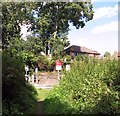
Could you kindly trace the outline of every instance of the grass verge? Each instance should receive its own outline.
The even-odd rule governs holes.
[[[48,96],[52,89],[37,89],[38,94],[37,99],[39,101],[44,101],[47,96]]]

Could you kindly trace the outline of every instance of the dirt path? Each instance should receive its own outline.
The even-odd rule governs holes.
[[[58,84],[59,84],[59,80],[57,78],[57,74],[54,74],[48,75],[48,73],[42,73],[42,76],[39,76],[38,80],[39,78],[39,82],[35,83],[34,84],[35,87],[38,88],[45,88],[45,86],[47,90],[47,87],[53,87]],[[35,109],[34,114],[40,116],[44,116],[43,107],[43,101],[39,100],[38,100],[36,104],[36,108]]]
[[[43,108],[43,101],[37,101],[36,105],[35,114],[40,114],[40,116],[43,116],[44,115]]]

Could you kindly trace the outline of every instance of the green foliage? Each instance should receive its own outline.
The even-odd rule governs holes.
[[[86,61],[86,63],[89,59],[88,55],[87,54],[83,55],[85,54],[83,54],[75,56],[75,60],[78,61]]]
[[[98,114],[119,114],[120,103],[119,102],[120,96],[120,92],[118,89],[119,83],[116,84],[116,80],[120,80],[120,73],[117,72],[120,70],[119,64],[118,66],[118,61],[114,59],[112,60],[109,59],[101,60],[91,58],[90,57],[86,63],[86,60],[80,61],[76,61],[71,68],[70,72],[65,72],[64,74],[64,78],[61,79],[60,84],[60,85],[53,90],[50,95],[46,98],[44,102],[45,106],[45,112],[49,114]]]
[[[23,114],[27,113],[33,108],[34,108],[37,93],[34,87],[25,82],[25,79],[24,74],[25,76],[24,69],[24,64],[22,63],[22,59],[16,55],[14,56],[13,56],[9,53],[4,51],[3,54],[2,60],[3,64],[2,71],[2,95],[3,111],[3,115]]]
[[[41,101],[44,101],[42,100],[46,99],[46,97],[50,94],[51,90],[52,89],[37,89],[38,94],[37,99]]]
[[[31,52],[36,55],[39,53],[41,52],[39,51],[44,51],[44,45],[43,47],[41,39],[37,37],[29,36],[28,38],[27,36],[27,41],[25,41],[24,49],[29,52]]]
[[[105,52],[104,57],[110,57],[112,55],[108,52]]]
[[[35,23],[37,30],[38,28],[37,32],[40,36],[40,37],[43,41],[43,45],[46,47],[50,46],[51,49],[53,53],[58,55],[63,49],[64,51],[64,47],[66,47],[70,44],[67,37],[68,31],[70,30],[69,27],[69,23],[72,23],[77,29],[82,28],[84,27],[86,22],[90,20],[92,20],[93,17],[92,4],[88,2],[54,2],[50,2],[45,4],[41,3],[38,3],[37,6],[37,13],[36,13],[38,16]],[[39,11],[38,9],[39,6]]]
[[[63,49],[65,47],[69,45],[69,42],[67,36],[69,29],[69,22],[73,23],[73,25],[77,28],[84,27],[85,23],[86,22],[92,19],[93,15],[92,7],[91,3],[82,3],[84,2],[78,3],[50,2],[44,4],[44,2],[39,2],[35,3],[29,2],[20,2],[16,3],[12,2],[2,2],[2,31],[3,29],[2,38],[3,38],[2,43],[3,41],[2,48],[7,51],[3,52],[3,87],[3,114],[5,115],[10,114],[8,115],[17,114],[23,114],[25,113],[32,108],[35,100],[36,92],[33,87],[25,83],[24,76],[24,65],[23,63],[27,64],[31,67],[37,60],[38,62],[39,55],[39,51],[44,51],[44,50],[49,44],[52,49],[56,50],[55,55],[60,53]],[[39,35],[40,40],[37,38],[30,38],[29,37],[27,41],[21,40],[19,39],[21,35],[20,34],[20,25],[24,25],[22,24],[31,24],[31,31],[33,31],[36,35],[36,31]],[[49,67],[46,67],[51,70],[53,67],[55,63],[55,61],[49,61],[45,59],[45,65]],[[44,62],[43,58],[39,58],[43,60],[43,62]],[[34,16],[38,15],[38,17]]]
[[[8,45],[11,46],[7,49],[11,54],[15,55],[14,54],[22,58],[22,59],[25,65],[26,64],[30,66],[28,67],[34,68],[35,62],[39,60],[39,53],[42,49],[41,44],[41,40],[40,42],[39,38],[34,37],[30,37],[26,40],[28,41],[22,40],[24,39],[14,38],[12,39],[10,44]]]
[[[71,62],[71,56],[69,55],[65,55],[63,59],[64,59],[64,64],[70,64]]]
[[[4,49],[8,48],[11,41],[14,36],[15,38],[18,37],[19,39],[20,35],[20,27],[19,25],[24,23],[22,22],[28,23],[32,21],[32,10],[34,9],[35,5],[35,3],[29,2],[4,2],[0,3],[2,4],[2,30],[3,31],[2,36],[2,45],[3,49]]]
[[[58,37],[58,36],[55,38],[51,38],[48,43],[49,43],[49,44],[51,51],[51,52],[53,56],[55,55],[59,56],[57,55],[61,55],[62,51],[63,53],[64,48],[68,46],[70,44],[68,40],[68,38],[63,36],[64,37]]]
[[[49,2],[44,4],[43,2],[33,3],[21,3],[5,2],[7,3],[2,3],[2,22],[3,32],[2,36],[3,40],[3,49],[10,49],[13,54],[15,53],[23,58],[25,63],[29,64],[31,66],[37,59],[40,51],[42,51],[46,53],[46,48],[49,46],[51,50],[52,55],[53,55],[57,56],[62,54],[61,53],[64,49],[64,47],[66,47],[70,44],[68,40],[67,36],[69,29],[69,23],[73,23],[73,24],[77,29],[81,27],[81,28],[85,26],[85,23],[93,18],[92,4],[91,3],[83,2],[72,2],[68,3],[62,2]],[[38,37],[29,37],[28,36],[27,41],[21,40],[19,39],[21,35],[20,34],[20,25],[24,25],[22,24],[29,24],[32,26],[27,30],[29,31],[30,29],[33,35],[36,36],[38,35]]]
[[[53,59],[48,59],[48,57],[40,55],[38,58],[37,64],[40,70],[43,71],[53,71],[55,67],[55,62],[57,62]]]
[[[92,5],[91,3],[83,2],[67,2],[69,3],[63,2],[51,2],[49,3],[44,4],[46,5],[42,5],[39,2],[38,5],[39,6],[41,5],[41,9],[38,12],[38,16],[41,17],[37,20],[39,20],[39,26],[44,28],[42,28],[41,27],[40,32],[44,32],[44,37],[47,34],[47,36],[51,36],[48,34],[59,33],[58,35],[61,34],[65,34],[69,29],[69,22],[73,23],[73,25],[77,28],[81,28],[85,26],[85,20],[86,22],[92,19],[93,17]]]

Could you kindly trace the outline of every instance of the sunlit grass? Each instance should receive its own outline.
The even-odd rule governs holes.
[[[48,96],[52,89],[37,89],[38,94],[37,99],[41,101],[44,101],[47,96]]]

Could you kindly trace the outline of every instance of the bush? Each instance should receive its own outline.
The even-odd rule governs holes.
[[[44,102],[45,106],[45,112],[51,114],[99,114],[103,113],[104,114],[119,114],[120,105],[119,101],[120,95],[120,91],[117,91],[115,81],[116,83],[116,79],[120,79],[120,75],[118,72],[119,69],[120,71],[120,67],[118,65],[118,61],[113,59],[113,60],[108,59],[104,60],[101,60],[90,58],[88,60],[78,61],[74,62],[74,63],[70,71],[64,73],[65,77],[61,79],[60,84],[59,86],[54,89]]]
[[[64,55],[64,64],[70,64],[71,62],[71,56],[70,55],[66,55],[65,57]]]
[[[39,61],[38,59],[37,63],[39,70],[44,71],[53,71],[55,68],[55,60],[51,60],[53,59],[49,60],[46,56],[39,56]]]
[[[12,55],[7,52],[3,52],[2,63],[3,63],[2,72],[2,93],[3,111],[3,115],[22,114],[28,113],[33,107],[34,109],[34,104],[36,100],[36,97],[37,93],[34,87],[25,82],[25,79],[24,74],[25,76],[24,68],[24,64],[22,62],[21,58],[16,55],[15,54],[11,56]]]
[[[89,58],[89,56],[87,55],[79,55],[75,56],[75,61],[83,61],[88,62]]]

